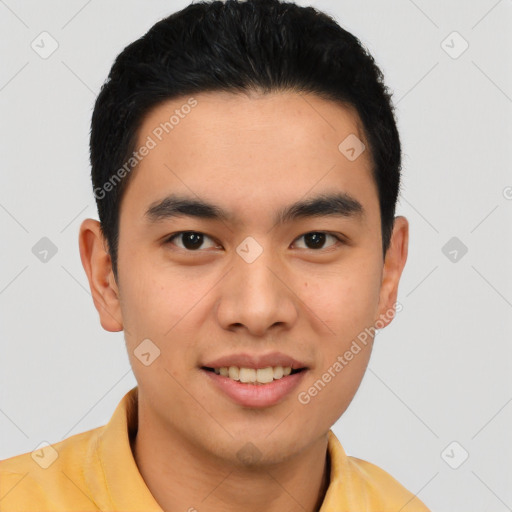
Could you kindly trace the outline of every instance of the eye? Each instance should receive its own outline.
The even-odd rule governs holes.
[[[190,252],[196,252],[201,249],[204,242],[207,239],[214,243],[211,245],[215,248],[215,243],[211,237],[200,232],[190,231],[182,231],[172,235],[164,242],[170,244],[175,245],[180,248]],[[304,239],[306,245],[305,249],[318,250],[324,249],[325,242],[327,237],[329,237],[343,244],[343,239],[340,237],[330,233],[324,232],[309,232],[297,238],[296,240]],[[181,241],[181,245],[173,242],[176,239]],[[336,243],[330,245],[330,247],[336,246]]]
[[[330,233],[322,232],[310,232],[300,236],[297,240],[304,238],[305,242],[307,246],[306,249],[311,249],[315,250],[322,249],[326,239],[326,237],[330,237],[339,242],[343,243],[342,238]],[[335,245],[337,244],[332,244],[331,247]]]
[[[189,251],[197,251],[202,245],[205,239],[213,240],[205,234],[199,232],[189,231],[182,231],[184,232],[179,232],[173,235],[166,240],[166,243],[170,243],[176,238],[182,241],[182,246],[177,246],[183,249]]]

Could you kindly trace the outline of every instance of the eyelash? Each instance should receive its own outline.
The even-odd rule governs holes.
[[[164,243],[167,244],[172,244],[172,240],[173,240],[183,234],[187,233],[191,233],[205,236],[215,242],[213,238],[206,234],[201,232],[195,231],[179,231],[167,237]],[[336,239],[340,244],[346,244],[345,239],[338,235],[334,233],[323,231],[311,231],[298,236],[294,241],[299,239],[309,234],[320,234],[329,235]],[[190,253],[197,253],[201,252],[201,249],[195,250],[191,250],[178,247],[176,249]],[[311,249],[307,248],[303,250],[309,250],[315,252],[320,252],[323,250],[327,250],[331,249],[337,245],[335,244],[327,249]]]

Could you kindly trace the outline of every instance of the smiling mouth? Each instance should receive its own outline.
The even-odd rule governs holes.
[[[276,380],[280,380],[289,376],[306,370],[306,368],[293,369],[289,366],[287,367],[280,366],[260,368],[259,369],[231,366],[229,367],[212,368],[210,367],[202,367],[202,369],[230,379],[231,380],[240,382],[246,384],[267,384]]]

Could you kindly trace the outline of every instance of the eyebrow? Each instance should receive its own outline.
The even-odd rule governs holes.
[[[280,209],[274,217],[274,223],[280,225],[304,218],[323,217],[337,217],[362,219],[365,215],[364,206],[356,199],[343,191],[334,193],[325,193],[306,200],[301,200]],[[226,222],[231,222],[235,219],[233,215],[219,206],[196,198],[175,194],[171,194],[163,199],[151,204],[145,213],[146,218],[151,224],[177,217],[187,216],[202,219]]]

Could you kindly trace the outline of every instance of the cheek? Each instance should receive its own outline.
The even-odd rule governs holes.
[[[120,277],[122,281],[122,290],[121,304],[126,340],[129,348],[132,352],[144,339],[150,338],[161,350],[160,361],[167,365],[167,361],[173,361],[177,352],[187,350],[190,345],[187,340],[192,339],[194,334],[191,325],[197,326],[194,316],[201,310],[201,299],[206,296],[212,285],[212,279],[207,277],[191,279],[189,273],[155,265],[149,265],[148,258],[133,256],[125,268],[137,269],[130,274],[124,272]]]
[[[179,305],[178,296],[181,296],[183,288],[182,283],[173,281],[167,278],[166,270],[162,269],[151,263],[149,255],[132,251],[129,256],[125,256],[120,271],[123,317],[125,323],[141,334],[146,335],[146,333],[140,331],[150,327],[153,334],[157,335],[159,323],[169,323],[169,329],[172,325],[172,318],[165,316],[177,312]],[[175,292],[179,289],[180,293]]]
[[[360,331],[369,326],[372,322],[378,307],[380,287],[380,270],[374,261],[365,265],[357,264],[346,266],[338,272],[330,272],[319,280],[310,280],[304,285],[301,296],[305,306],[310,308],[324,324],[329,327],[329,332],[342,344],[356,336]]]
[[[322,431],[334,424],[348,408],[360,385],[365,373],[371,353],[372,342],[370,337],[364,342],[353,340],[351,336],[342,331],[332,340],[325,339],[318,342],[322,348],[318,350],[315,368],[309,377],[304,382],[297,394],[298,410],[307,417],[308,427],[311,432]]]

